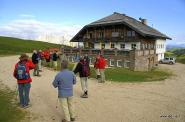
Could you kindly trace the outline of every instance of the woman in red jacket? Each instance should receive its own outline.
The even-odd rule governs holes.
[[[105,71],[106,61],[105,59],[101,54],[100,57],[98,61],[98,65],[97,63],[100,74],[100,76],[101,78],[99,82],[104,83],[105,83],[105,75],[104,71],[105,73],[104,69]]]
[[[29,93],[31,86],[32,78],[31,80],[30,74],[30,70],[33,69],[34,69],[35,65],[33,64],[31,60],[28,60],[28,56],[25,54],[21,54],[20,59],[19,57],[20,61],[15,65],[14,73],[13,74],[16,79],[17,79],[18,87],[19,95],[20,103],[21,107],[28,107],[29,103]]]

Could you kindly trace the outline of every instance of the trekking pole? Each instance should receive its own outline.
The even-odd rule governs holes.
[[[58,99],[57,97],[56,106],[56,110],[58,107]]]
[[[74,71],[78,63],[76,63],[78,62],[74,63],[74,65],[72,69],[72,71]]]
[[[19,94],[18,87],[18,83],[16,86],[16,98],[19,103]]]

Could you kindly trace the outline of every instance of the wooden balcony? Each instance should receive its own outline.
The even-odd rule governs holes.
[[[84,42],[111,42],[109,41],[114,42],[139,42],[141,39],[137,37],[125,37],[121,36],[123,37],[111,37],[97,38],[87,38],[85,37],[81,40]]]

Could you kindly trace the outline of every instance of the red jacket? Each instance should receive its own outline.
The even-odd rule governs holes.
[[[106,63],[106,62],[105,58],[100,58],[98,62],[98,68],[101,69],[105,69]]]
[[[32,82],[32,80],[30,76],[30,70],[35,68],[35,66],[32,62],[31,60],[27,60],[27,61],[22,62],[26,64],[26,71],[29,75],[29,78],[26,80],[17,80],[18,83],[28,83]],[[13,74],[13,75],[16,79],[16,69],[18,66],[19,61],[15,66]]]
[[[45,59],[50,59],[50,53],[47,51],[45,51],[44,54]]]

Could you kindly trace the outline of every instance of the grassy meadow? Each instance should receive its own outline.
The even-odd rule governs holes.
[[[24,53],[30,53],[35,49],[37,50],[42,49],[42,50],[50,48],[59,48],[62,46],[58,44],[54,44],[45,42],[38,41],[26,40],[20,39],[9,37],[0,37],[0,56],[10,55],[14,55]]]
[[[158,68],[153,69],[153,70],[148,72],[134,71],[128,70],[130,69],[120,68],[113,67],[111,68],[107,68],[105,71],[106,79],[107,81],[120,82],[140,82],[155,81],[159,81],[164,80],[170,77],[173,74],[170,72],[168,72]],[[92,66],[91,68],[91,73],[90,78],[96,78],[95,70]],[[69,69],[72,70],[75,64],[74,63],[70,63],[69,65]],[[58,62],[58,65],[57,70],[60,70],[60,62]],[[51,65],[47,65],[47,67],[52,67]]]
[[[26,112],[23,110],[19,108],[18,107],[17,103],[15,101],[16,95],[15,91],[12,91],[1,84],[0,85],[1,85],[0,90],[0,122],[20,122],[20,121],[25,119],[26,115]]]
[[[167,51],[165,54],[165,56],[169,57],[168,56],[172,57],[176,57],[176,60],[177,62],[185,64],[185,49],[174,49]]]

